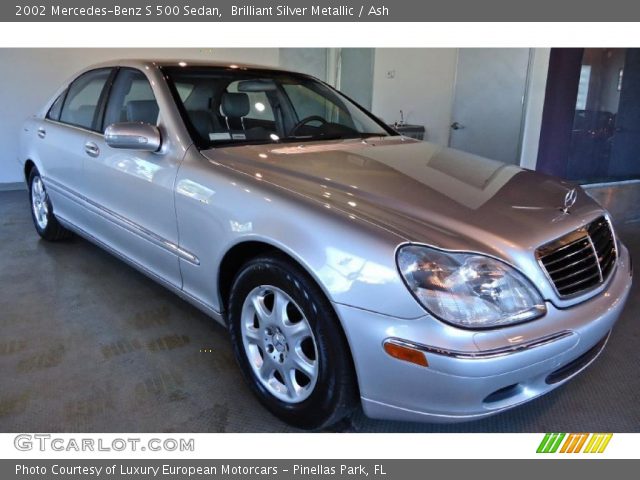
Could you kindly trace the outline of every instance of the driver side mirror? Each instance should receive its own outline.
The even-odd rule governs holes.
[[[106,144],[113,148],[155,152],[159,150],[161,145],[161,137],[159,129],[156,126],[140,122],[122,122],[109,125],[105,131],[105,140]]]

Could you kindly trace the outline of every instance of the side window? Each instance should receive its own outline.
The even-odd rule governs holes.
[[[103,89],[111,73],[111,69],[101,69],[88,72],[77,78],[70,86],[60,115],[60,121],[69,124],[89,129],[95,129],[94,123],[97,119],[97,111]]]
[[[47,114],[46,118],[59,121],[62,108],[66,93],[66,89],[62,94],[60,94],[51,107]]]
[[[156,125],[158,120],[159,108],[151,86],[146,76],[138,70],[125,68],[120,70],[114,83],[110,93],[105,116],[104,129],[111,124],[122,122],[141,122]]]

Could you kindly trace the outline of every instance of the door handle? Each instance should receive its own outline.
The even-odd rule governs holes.
[[[88,155],[92,157],[96,157],[98,156],[100,152],[99,148],[96,143],[92,142],[87,142],[85,145],[85,151]]]
[[[40,127],[37,131],[37,134],[39,138],[44,139],[46,135],[46,131],[44,128]]]
[[[458,122],[453,122],[450,126],[451,129],[456,130],[462,129],[465,127]]]

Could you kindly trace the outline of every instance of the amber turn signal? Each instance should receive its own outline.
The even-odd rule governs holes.
[[[386,353],[395,358],[401,360],[419,365],[424,367],[428,367],[428,362],[423,352],[400,344],[389,342],[385,342],[383,347]]]

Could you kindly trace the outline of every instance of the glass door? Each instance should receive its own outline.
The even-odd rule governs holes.
[[[567,167],[567,178],[585,183],[601,182],[640,178],[640,49],[621,49],[591,48],[584,50],[580,72]]]

